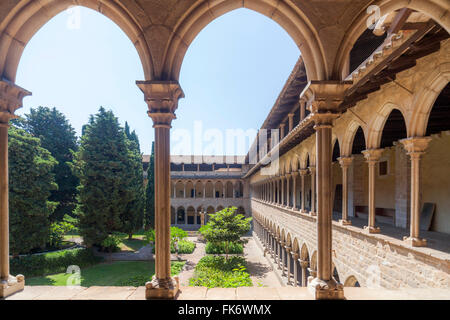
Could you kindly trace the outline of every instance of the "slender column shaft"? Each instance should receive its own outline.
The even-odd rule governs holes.
[[[342,170],[342,218],[339,222],[344,225],[348,225],[352,223],[348,220],[348,169],[353,159],[350,157],[340,157],[339,160]]]
[[[296,185],[297,177],[298,173],[294,173],[293,176],[293,208],[296,209],[297,207],[297,190]]]
[[[0,280],[7,281],[10,273],[9,266],[9,197],[8,174],[8,125],[4,124],[0,124]]]
[[[380,233],[380,228],[376,227],[375,214],[376,207],[375,196],[375,185],[376,169],[376,165],[380,158],[383,151],[383,149],[370,149],[362,151],[367,161],[369,174],[368,207],[369,211],[368,216],[368,225],[364,228],[370,233]]]
[[[312,214],[316,214],[316,196],[315,198],[316,192],[315,186],[316,184],[316,168],[312,167],[310,167],[311,177],[311,212]]]
[[[290,207],[290,174],[287,174],[286,177],[286,206]]]
[[[302,287],[306,287],[307,285],[307,275],[306,275],[308,263],[307,261],[299,260],[300,265],[301,267],[302,273],[301,277],[302,277],[301,281],[301,285]]]
[[[294,287],[297,287],[298,285],[298,254],[293,254],[292,257],[294,265]]]

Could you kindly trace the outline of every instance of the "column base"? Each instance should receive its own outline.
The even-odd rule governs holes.
[[[373,234],[380,233],[380,229],[379,227],[365,226],[364,225],[364,230],[365,230],[369,233]]]
[[[301,214],[302,213],[307,214],[310,213],[308,211],[304,209],[300,209]]]
[[[339,224],[344,226],[349,225],[351,225],[352,224],[350,220],[346,220],[340,219],[339,222]]]
[[[147,282],[145,286],[146,288],[146,299],[175,299],[179,291],[179,278],[176,276],[172,278],[164,279],[158,279],[154,276],[151,282]]]
[[[410,237],[405,236],[403,239],[405,242],[414,247],[426,247],[427,245],[427,241],[426,239],[422,239],[418,238]]]
[[[18,275],[15,277],[10,275],[8,281],[4,281],[6,280],[0,282],[0,298],[5,298],[24,289],[25,283],[24,276],[22,275]]]
[[[311,211],[309,212],[310,216],[317,216],[317,214],[318,213]]]
[[[308,289],[313,296],[317,300],[345,300],[343,285],[337,282],[333,279],[326,281],[316,278],[308,277]]]

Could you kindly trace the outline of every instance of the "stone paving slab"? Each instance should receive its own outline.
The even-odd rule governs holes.
[[[82,292],[88,289],[87,287],[71,287],[73,288],[62,286],[55,286],[50,289],[46,290],[42,295],[37,296],[36,300],[71,300],[81,293]]]
[[[280,288],[276,288],[280,300],[314,300],[312,295],[307,288],[293,287],[278,287]]]
[[[204,287],[181,287],[180,289],[180,293],[178,297],[178,300],[205,300],[207,295],[208,288]]]
[[[234,288],[209,288],[207,292],[206,299],[209,300],[236,300],[236,289]]]
[[[277,288],[254,287],[240,287],[236,289],[236,299],[239,300],[279,300],[280,298],[279,294],[278,293]]]
[[[131,296],[133,292],[138,288],[134,287],[121,287],[99,286],[93,286],[81,292],[72,299],[77,300],[125,300]]]
[[[127,299],[128,300],[146,300],[145,297],[145,292],[146,288],[143,286],[136,288]]]

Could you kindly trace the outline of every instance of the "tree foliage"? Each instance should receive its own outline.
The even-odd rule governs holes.
[[[25,118],[19,122],[20,126],[33,136],[41,140],[41,146],[49,151],[58,163],[54,166],[53,173],[59,189],[51,191],[50,201],[59,202],[57,207],[50,218],[53,221],[62,221],[65,214],[71,214],[75,207],[76,191],[79,181],[70,169],[68,163],[73,161],[73,151],[76,151],[78,147],[76,134],[74,129],[64,115],[55,108],[51,109],[47,107],[41,106],[35,109],[31,108],[30,113],[25,115]]]
[[[219,245],[223,244],[225,249],[226,259],[228,259],[229,249],[231,243],[243,243],[247,242],[241,237],[250,231],[250,223],[253,218],[245,218],[245,216],[241,214],[236,214],[237,207],[228,207],[214,214],[209,214],[210,218],[207,224],[208,227],[202,229],[202,234],[208,242]]]
[[[106,111],[102,106],[96,116],[91,116],[88,124],[83,127],[83,133],[79,149],[74,158],[73,171],[80,180],[80,184],[78,188],[78,204],[75,211],[79,217],[79,230],[87,246],[100,245],[112,232],[122,231],[123,223],[123,213],[128,211],[130,197],[132,200],[132,193],[130,189],[132,177],[129,166],[129,146],[123,129],[119,124],[118,120],[111,111]]]
[[[154,171],[154,142],[152,142],[152,151],[150,156],[149,165],[147,173],[147,178],[148,180],[146,188],[146,198],[145,217],[144,221],[146,229],[154,228],[155,222],[155,204]]]
[[[51,155],[49,151],[41,147],[40,139],[33,137],[22,129],[11,127],[9,130],[9,194],[10,216],[10,250],[13,255],[28,253],[33,249],[43,248],[49,239],[50,227],[49,217],[59,203],[49,200],[51,192],[57,189],[53,172],[57,162]]]

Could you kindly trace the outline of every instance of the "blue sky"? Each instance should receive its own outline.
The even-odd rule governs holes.
[[[126,120],[139,136],[142,152],[149,153],[154,135],[151,120],[146,113],[147,107],[134,81],[144,79],[140,59],[131,41],[111,20],[90,9],[79,8],[79,28],[70,27],[74,13],[62,12],[41,28],[28,44],[21,59],[16,80],[17,84],[33,92],[33,96],[24,99],[24,107],[16,113],[20,115],[29,112],[30,107],[44,106],[55,107],[65,114],[79,135],[82,125],[88,121],[89,115],[97,112],[100,105],[112,110],[123,125]],[[187,98],[180,100],[176,119],[173,123],[173,132],[194,134],[194,124],[201,122],[203,133],[209,129],[224,132],[228,129],[258,129],[266,117],[297,60],[300,52],[288,34],[275,22],[264,16],[246,9],[238,9],[215,20],[199,33],[187,52],[180,73],[180,83]],[[204,145],[202,150],[214,154],[216,149]],[[172,149],[178,149],[181,140],[173,140]],[[231,154],[237,151],[224,149],[224,153]],[[192,149],[196,154],[200,151]]]

